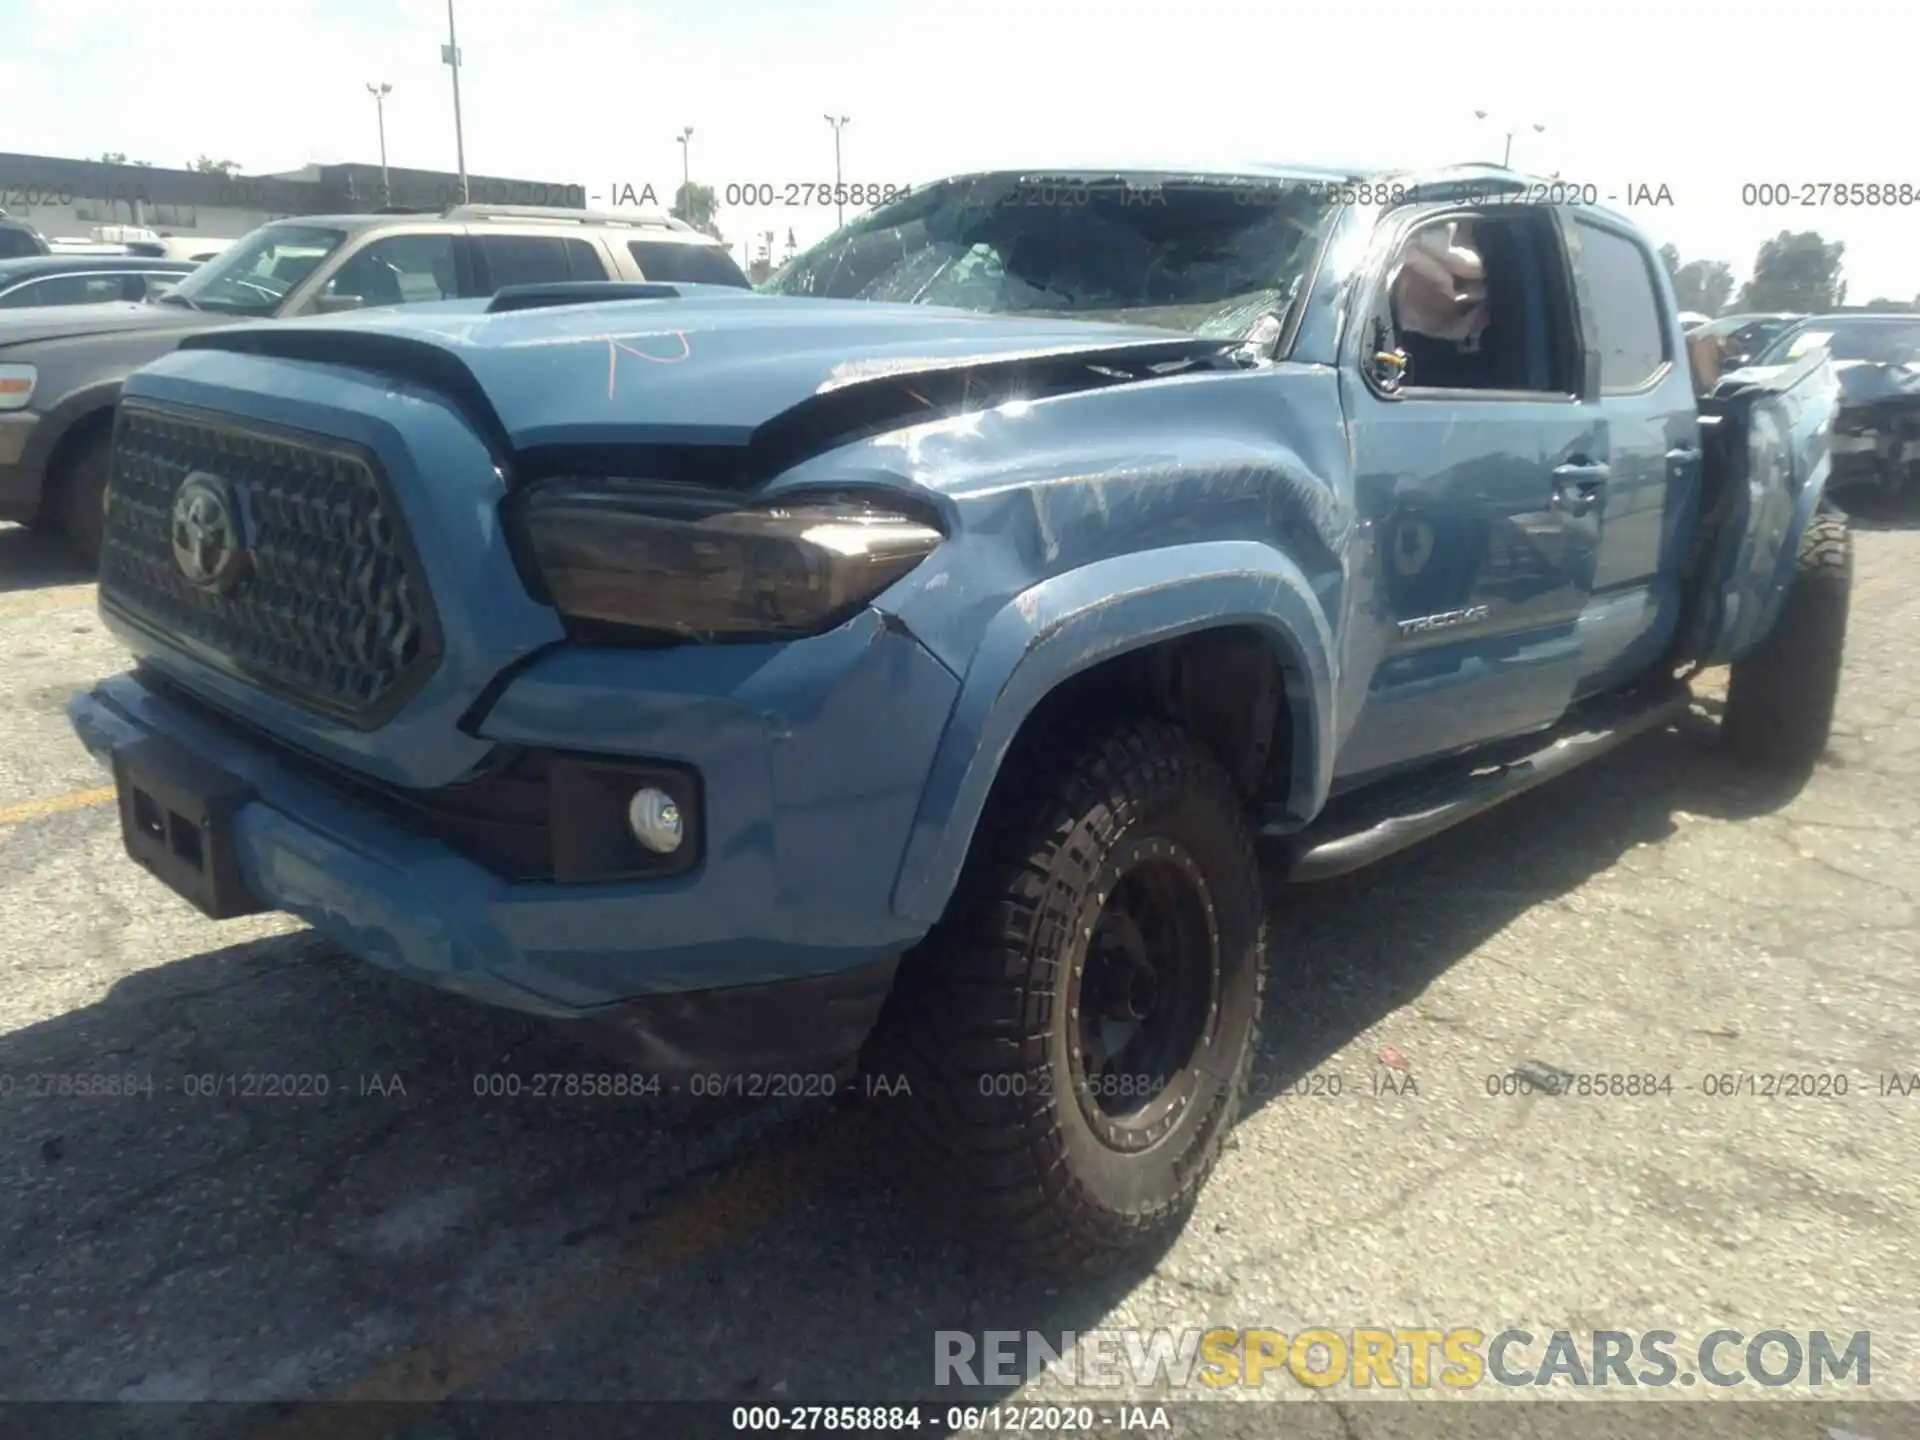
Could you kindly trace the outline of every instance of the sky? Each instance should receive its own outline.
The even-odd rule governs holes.
[[[685,157],[694,180],[715,186],[833,181],[833,133],[824,115],[845,115],[842,176],[849,182],[910,184],[973,168],[1050,164],[1269,161],[1409,167],[1498,159],[1512,129],[1514,167],[1588,184],[1685,258],[1724,259],[1743,280],[1762,239],[1789,228],[1845,241],[1849,301],[1920,295],[1920,206],[1757,205],[1743,186],[1773,184],[1798,202],[1802,186],[1859,181],[1920,191],[1920,158],[1912,144],[1911,0],[1826,0],[1818,6],[1730,5],[1707,0],[1333,4],[1063,0],[980,0],[935,6],[908,0],[720,0],[716,3],[456,0],[468,172],[579,185],[602,199],[650,184],[665,204],[682,174],[681,128],[694,129]],[[157,9],[147,0],[0,0],[0,150],[83,158],[109,151],[179,167],[206,153],[257,174],[340,161],[378,162],[372,80],[391,84],[385,124],[391,164],[453,171],[455,150],[445,0],[208,0]],[[830,205],[750,210],[722,205],[717,221],[732,241],[769,227],[807,244],[833,227]],[[1672,204],[1628,204],[1641,185]]]

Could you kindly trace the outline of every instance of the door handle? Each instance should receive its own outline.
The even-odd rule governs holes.
[[[1585,515],[1597,503],[1610,477],[1610,467],[1604,463],[1577,460],[1557,466],[1553,472],[1552,506],[1574,516]]]

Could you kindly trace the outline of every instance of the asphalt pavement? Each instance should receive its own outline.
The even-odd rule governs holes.
[[[1920,1347],[1920,663],[1920,528],[1864,527],[1839,729],[1830,757],[1797,793],[1746,775],[1714,746],[1715,676],[1703,677],[1692,717],[1367,873],[1279,900],[1256,1097],[1182,1238],[1125,1274],[1069,1285],[1015,1275],[933,1238],[889,1188],[890,1154],[861,1101],[700,1104],[641,1096],[534,1095],[540,1077],[607,1070],[542,1026],[385,977],[280,916],[210,923],[125,860],[105,775],[72,738],[61,707],[76,690],[125,666],[81,573],[39,537],[0,526],[0,1398],[254,1402],[266,1407],[62,1411],[63,1431],[246,1434],[387,1433],[372,1411],[304,1412],[281,1401],[724,1400],[728,1406],[883,1405],[939,1395],[918,1434],[1014,1428],[1004,1405],[1057,1407],[1058,1433],[1110,1433],[1167,1405],[1167,1434],[1388,1437],[1507,1422],[1506,1399],[1591,1402],[1620,1390],[1483,1383],[1410,1408],[1411,1387],[1312,1386],[1275,1367],[1261,1386],[1176,1387],[1149,1376],[1089,1388],[1048,1370],[936,1393],[936,1336],[1152,1330],[1521,1330],[1546,1336],[1673,1331],[1680,1351],[1715,1330],[1871,1335],[1871,1382],[1639,1386],[1631,1404],[1536,1406],[1531,1433],[1887,1437],[1919,1431]],[[418,1433],[482,1433],[484,1410],[447,1409]]]

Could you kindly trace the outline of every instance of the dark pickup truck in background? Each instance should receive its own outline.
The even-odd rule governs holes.
[[[1801,317],[1781,331],[1743,366],[1728,372],[1726,380],[1733,388],[1786,369],[1817,349],[1828,352],[1839,384],[1839,406],[1833,428],[1831,489],[1854,505],[1878,503],[1891,508],[1908,508],[1920,497],[1920,315],[1845,313]]]

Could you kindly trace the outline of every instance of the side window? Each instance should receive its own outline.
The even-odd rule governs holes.
[[[1577,261],[1585,281],[1585,330],[1600,355],[1600,383],[1603,393],[1629,392],[1641,388],[1669,361],[1667,328],[1659,305],[1651,257],[1634,239],[1580,219],[1574,222],[1579,251]]]
[[[374,241],[346,260],[320,293],[322,300],[357,297],[365,308],[454,298],[458,295],[452,234],[407,234]]]
[[[160,272],[149,272],[134,278],[128,298],[158,298],[171,290],[187,277],[184,273]]]
[[[629,251],[645,278],[653,281],[715,284],[750,289],[750,282],[734,261],[730,252],[720,247],[669,241],[635,241],[628,242]]]
[[[116,273],[93,275],[66,275],[50,277],[23,285],[7,293],[0,301],[8,308],[105,303],[125,298],[123,277]]]
[[[606,280],[608,276],[604,261],[596,247],[584,239],[571,238],[564,241],[568,257],[569,278],[578,281]]]
[[[567,281],[571,277],[567,239],[563,237],[480,235],[473,242],[482,265],[484,276],[483,293],[488,294],[506,286]]]
[[[1551,217],[1531,207],[1517,207],[1497,213],[1454,213],[1423,222],[1408,235],[1387,270],[1363,338],[1362,364],[1376,388],[1385,391],[1475,390],[1566,395],[1577,393],[1577,369],[1571,347],[1571,310],[1566,276]]]

